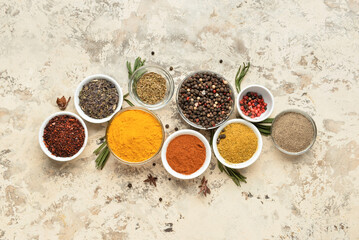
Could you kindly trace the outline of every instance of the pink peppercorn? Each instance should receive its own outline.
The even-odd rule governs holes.
[[[247,116],[252,117],[250,118],[260,117],[262,113],[264,113],[267,109],[267,103],[265,103],[263,98],[262,95],[258,95],[258,93],[252,92],[248,92],[240,101],[240,108],[243,113]]]

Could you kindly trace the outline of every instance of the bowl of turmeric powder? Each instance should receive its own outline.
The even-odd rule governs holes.
[[[157,115],[143,107],[128,107],[115,114],[109,123],[106,132],[106,140],[110,151],[120,162],[130,165],[140,165],[148,162],[156,158],[161,150],[165,137],[164,127]]]
[[[217,129],[213,137],[213,147],[214,153],[218,160],[224,165],[231,168],[238,169],[244,168],[249,166],[255,162],[260,155],[262,148],[263,143],[261,134],[255,126],[251,123],[247,121],[240,119],[232,119]]]

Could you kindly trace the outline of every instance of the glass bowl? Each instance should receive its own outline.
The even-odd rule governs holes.
[[[206,70],[201,70],[203,71],[199,71],[193,72],[186,76],[181,82],[178,87],[176,95],[176,103],[178,111],[183,120],[194,128],[206,130],[214,129],[220,126],[226,122],[232,114],[234,110],[235,106],[235,96],[234,89],[228,81],[221,75],[212,71]],[[228,85],[231,90],[231,94],[232,102],[231,109],[229,113],[225,119],[218,123],[214,126],[207,128],[204,127],[200,125],[194,123],[187,118],[185,117],[179,104],[179,99],[180,89],[183,83],[190,77],[200,73],[208,73],[216,75],[221,78],[225,80],[226,80]]]
[[[277,119],[281,116],[287,113],[293,112],[294,113],[298,113],[302,115],[308,119],[311,123],[313,127],[313,137],[311,142],[307,148],[299,152],[290,152],[280,147],[275,141],[272,135],[271,136],[273,142],[277,149],[286,154],[296,156],[306,153],[314,144],[317,136],[317,128],[315,123],[311,116],[310,116],[306,113],[300,110],[294,109],[290,109],[283,111],[276,116],[273,121],[271,127],[271,134],[274,126]]]
[[[149,162],[157,157],[161,151],[165,138],[165,133],[163,124],[157,115],[147,109],[143,107],[139,107],[133,106],[135,107],[128,107],[123,109],[116,113],[110,121],[107,127],[106,132],[106,140],[108,143],[108,133],[109,127],[114,119],[120,114],[126,111],[133,110],[140,110],[150,114],[151,115],[160,123],[162,132],[162,139],[161,144],[157,152],[152,156],[146,160],[145,160],[141,162],[129,162],[119,157],[114,153],[109,145],[108,146],[109,149],[112,155],[121,162],[125,164],[134,166],[138,165],[142,165]]]
[[[151,65],[147,65],[139,68],[133,73],[128,85],[128,90],[131,97],[136,105],[139,105],[151,110],[156,110],[161,108],[165,106],[171,99],[174,93],[174,82],[172,77],[168,71],[167,71],[163,68],[159,66]],[[159,74],[166,79],[166,87],[167,87],[164,99],[159,102],[155,104],[148,104],[144,102],[138,97],[137,90],[137,83],[140,78],[146,73],[150,73],[148,72],[153,72]]]

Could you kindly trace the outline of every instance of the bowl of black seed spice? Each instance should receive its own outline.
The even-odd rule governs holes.
[[[74,101],[75,107],[80,116],[87,121],[93,123],[101,123],[108,122],[112,117],[116,113],[121,109],[123,101],[123,95],[122,90],[120,86],[115,79],[107,75],[101,74],[96,74],[88,77],[83,80],[78,86],[75,92],[74,97]]]
[[[199,71],[189,74],[180,84],[177,91],[177,108],[182,118],[190,125],[198,129],[212,129],[218,127],[227,121],[234,110],[234,89],[224,77],[214,72],[206,70],[207,71]]]

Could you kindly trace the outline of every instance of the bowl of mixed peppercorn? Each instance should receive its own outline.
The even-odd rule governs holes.
[[[268,89],[263,86],[257,85],[250,85],[245,88],[241,91],[237,97],[236,102],[236,106],[239,113],[242,118],[248,121],[253,122],[260,122],[268,118],[271,114],[274,108],[274,97]]]
[[[183,80],[179,86],[177,93],[177,107],[182,118],[190,125],[198,129],[211,129],[216,128],[224,123],[231,115],[234,109],[234,90],[227,80],[222,76],[214,72],[206,70],[207,71],[200,71],[192,73]]]

